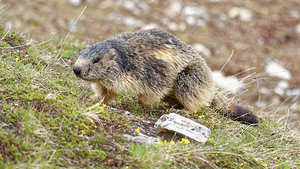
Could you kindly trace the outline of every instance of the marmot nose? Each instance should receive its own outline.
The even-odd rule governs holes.
[[[81,70],[77,67],[73,67],[73,71],[76,76],[79,77],[81,76]]]

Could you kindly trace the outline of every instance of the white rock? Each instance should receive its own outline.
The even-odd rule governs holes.
[[[151,10],[151,6],[144,2],[140,1],[139,0],[137,6],[143,10],[144,11],[149,12]]]
[[[167,16],[172,18],[178,15],[179,14],[180,14],[182,7],[182,5],[180,1],[178,0],[174,0],[173,2],[172,0],[172,4],[171,2],[169,7],[165,9],[165,13]]]
[[[174,113],[169,113],[171,114],[165,114],[162,116],[160,118],[155,124],[154,127],[162,131],[172,131],[181,134],[199,142],[205,142],[209,139],[211,135],[211,130],[206,127],[200,124],[195,122],[192,120],[179,115]]]
[[[227,0],[225,0],[208,0],[211,2],[223,2]]]
[[[204,7],[186,6],[185,6],[182,11],[182,15],[183,15],[187,23],[192,26],[194,25],[197,26],[206,26],[206,21],[209,20],[210,17],[208,13],[206,8]]]
[[[163,24],[168,27],[168,29],[172,30],[173,31],[183,31],[187,28],[186,27],[185,23],[180,23],[178,24],[169,20],[168,18],[162,18],[161,20],[162,24]]]
[[[142,28],[144,30],[155,28],[156,28],[160,27],[158,25],[154,23],[150,23],[150,24],[143,25]]]
[[[137,9],[135,2],[134,2],[130,0],[127,0],[122,3],[122,4],[125,9],[132,10],[133,11]]]
[[[262,86],[259,90],[260,94],[266,95],[267,96],[271,96],[272,94],[271,90],[267,88],[263,87]]]
[[[265,67],[265,72],[270,76],[276,77],[280,78],[284,80],[289,80],[291,79],[291,75],[289,71],[283,67],[281,63],[278,61],[270,60],[270,58],[267,62],[266,66]]]
[[[237,93],[241,90],[245,88],[245,84],[241,81],[236,78],[237,77],[230,76],[228,77],[224,76],[222,72],[218,71],[213,71],[212,74],[212,76],[216,84],[220,87],[224,89],[233,93]]]
[[[260,108],[264,108],[268,105],[267,104],[266,102],[257,101],[256,103],[256,107]]]
[[[143,25],[143,22],[142,21],[137,19],[133,17],[128,16],[123,18],[122,19],[123,24],[127,25],[125,26],[134,27],[139,27]]]
[[[287,90],[286,93],[287,96],[290,97],[299,97],[300,95],[300,89],[290,89],[292,90]]]
[[[50,93],[46,95],[45,98],[47,100],[56,100],[56,98],[54,94]]]
[[[296,111],[297,111],[298,107],[299,107],[297,103],[293,103],[290,108],[291,110]]]
[[[281,96],[283,96],[285,94],[285,90],[288,88],[289,84],[287,81],[281,80],[283,81],[280,81],[274,89],[275,93]]]
[[[281,101],[279,97],[277,96],[273,97],[271,99],[272,104],[279,105],[280,105]]]
[[[202,17],[204,19],[209,19],[209,16],[205,7],[188,6],[187,6],[186,5],[183,9],[182,14],[185,16],[193,16]]]
[[[300,36],[300,22],[295,28],[295,32]]]
[[[237,18],[241,21],[246,22],[250,22],[252,19],[252,15],[253,17],[252,11],[249,10],[245,8],[239,7],[234,7],[230,9],[228,13],[228,16],[231,18]]]
[[[160,141],[160,139],[153,137],[147,136],[141,133],[140,133],[136,136],[134,136],[126,134],[123,135],[127,140],[139,143],[146,144],[152,144],[156,143]]]
[[[79,30],[78,29],[75,22],[76,21],[70,20],[68,24],[68,28],[70,32],[75,33]]]
[[[186,25],[183,23],[178,24],[174,22],[170,22],[168,25],[168,28],[173,31],[184,31],[186,29]]]
[[[194,44],[191,46],[199,52],[203,54],[207,57],[211,57],[211,51],[203,45],[198,43]]]
[[[295,10],[292,10],[289,12],[291,17],[297,19],[299,19],[300,17],[299,11]]]
[[[69,0],[69,4],[71,4],[73,6],[77,6],[81,5],[81,2],[83,1],[79,0]]]

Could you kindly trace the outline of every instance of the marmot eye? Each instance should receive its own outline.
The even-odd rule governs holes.
[[[96,58],[93,62],[93,64],[98,63],[100,60],[100,58]]]

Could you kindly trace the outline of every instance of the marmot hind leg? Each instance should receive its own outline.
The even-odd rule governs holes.
[[[199,64],[194,64],[187,67],[181,72],[178,75],[175,81],[174,88],[174,95],[179,102],[183,105],[185,109],[192,112],[197,111],[202,107],[205,106],[209,106],[214,97],[214,83],[212,79],[210,70],[207,66],[202,63],[197,63]]]

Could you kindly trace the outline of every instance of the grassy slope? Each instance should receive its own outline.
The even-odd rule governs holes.
[[[85,45],[74,41],[69,41],[60,46],[56,41],[28,46],[23,46],[27,42],[18,35],[1,31],[0,52],[1,56],[0,61],[0,168],[19,168],[88,167],[102,167],[106,168],[111,166],[122,167],[152,168],[156,167],[163,168],[187,167],[236,168],[257,168],[274,167],[297,168],[300,164],[299,153],[300,147],[292,131],[279,124],[266,120],[258,127],[247,126],[223,117],[211,110],[204,110],[189,117],[207,126],[212,130],[212,138],[205,144],[186,144],[175,141],[175,145],[169,141],[160,145],[144,146],[127,142],[122,136],[128,129],[128,122],[125,118],[114,113],[103,111],[100,115],[100,121],[96,122],[90,121],[83,113],[95,103],[90,98],[92,93],[83,82],[73,76],[71,66],[74,61],[73,57]],[[130,111],[139,116],[146,116],[145,111],[141,113],[141,107],[135,100],[121,98],[113,105],[129,107]]]

